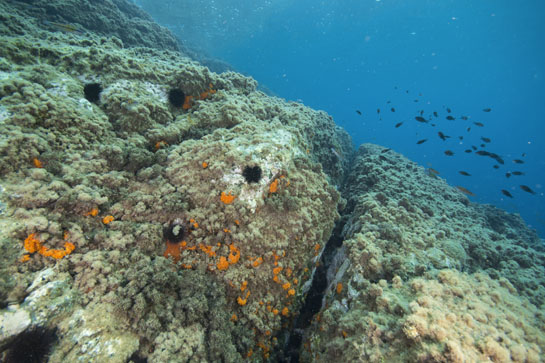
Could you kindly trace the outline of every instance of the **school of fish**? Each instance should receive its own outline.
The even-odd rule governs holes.
[[[484,149],[492,142],[492,138],[485,136],[480,136],[481,143],[477,146],[473,145],[463,151],[468,154],[472,153],[478,156],[482,156],[490,158],[496,162],[492,167],[497,170],[506,165],[504,158],[498,154]],[[471,117],[466,115],[454,116],[450,107],[443,106],[444,111],[448,114],[443,118],[449,121],[470,121],[470,124],[463,126],[468,134],[471,130],[471,124],[480,128],[485,128],[485,123],[478,121],[471,121]],[[428,116],[425,116],[426,112],[424,109],[418,111],[414,118],[415,121],[435,127],[440,120],[440,112],[436,110],[432,111]],[[524,176],[525,172],[517,170],[512,171],[510,170],[505,173],[505,177],[509,178],[513,176]],[[534,195],[538,194],[528,186],[522,184],[518,187],[524,192]],[[520,165],[525,163],[523,159],[527,154],[522,153],[520,158],[511,160],[511,163]],[[513,193],[505,189],[499,190],[503,196],[510,198],[514,198]],[[471,196],[476,195],[463,186],[456,186],[460,191]],[[437,135],[443,141],[453,138],[438,130]],[[440,173],[428,167],[428,175],[435,178]],[[393,127],[397,129],[406,124],[407,120],[403,120],[395,123]],[[443,154],[450,157],[455,155],[454,150],[446,149]],[[416,141],[416,145],[421,145],[428,141],[428,137]],[[469,178],[471,174],[461,169],[458,173]],[[481,112],[488,113],[493,112],[491,107],[484,107]],[[392,101],[388,100],[386,103],[390,106],[390,112],[395,113],[396,109],[390,105]],[[376,112],[382,121],[381,113],[381,109],[377,108]],[[363,117],[362,110],[355,110],[359,116]],[[465,138],[463,135],[455,137],[461,141]],[[409,95],[409,89],[404,92]],[[418,98],[412,101],[419,102]],[[417,96],[422,97],[421,92]],[[399,89],[396,85],[395,90]],[[385,149],[386,152],[391,149]]]

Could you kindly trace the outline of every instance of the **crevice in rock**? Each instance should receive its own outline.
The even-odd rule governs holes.
[[[323,299],[328,285],[328,278],[327,274],[330,267],[333,262],[338,250],[343,244],[344,236],[343,231],[353,210],[353,206],[344,204],[341,208],[341,217],[336,223],[322,254],[318,265],[312,279],[312,284],[307,294],[295,320],[286,335],[285,344],[280,348],[281,350],[277,356],[279,362],[291,363],[295,363],[299,362],[299,357],[304,335],[311,323],[313,318],[322,308]],[[350,182],[349,177],[355,156],[354,150],[347,157],[347,167],[344,171],[342,181],[341,195],[346,195],[348,191],[346,187]]]
[[[283,349],[280,361],[285,362],[294,363],[299,362],[299,354],[305,330],[309,327],[314,316],[321,310],[324,294],[328,284],[327,277],[327,271],[335,255],[338,248],[342,246],[343,238],[341,233],[348,218],[343,217],[337,221],[323,252],[313,277],[312,283],[297,317],[294,322]]]

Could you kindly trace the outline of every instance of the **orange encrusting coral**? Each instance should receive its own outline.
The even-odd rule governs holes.
[[[257,267],[263,263],[263,259],[262,257],[258,257],[257,259],[252,262],[252,266],[255,267]]]
[[[201,163],[203,169],[206,169],[208,167],[208,163],[205,161],[203,161],[202,164]]]
[[[171,243],[167,241],[166,246],[166,248],[163,255],[167,258],[172,257],[176,263],[179,260],[181,251],[181,244],[179,243]]]
[[[185,110],[191,108],[193,96],[186,96],[184,102],[183,106],[181,107]]]
[[[288,292],[288,296],[293,296],[295,295],[295,291],[292,287],[292,289],[289,289]]]
[[[102,220],[103,224],[108,224],[115,220],[115,218],[111,215],[107,215],[109,216],[105,216]]]
[[[90,209],[92,210],[86,213],[85,212],[85,216],[92,216],[94,217],[98,215],[99,209],[95,207],[96,208]]]
[[[42,255],[48,257],[52,257],[56,259],[60,259],[71,253],[75,250],[75,246],[73,243],[69,242],[65,242],[64,245],[65,249],[64,250],[56,249],[48,249],[47,247],[43,246],[42,246],[38,252]]]
[[[285,291],[286,290],[290,289],[291,285],[289,282],[287,282],[283,284],[282,287]]]
[[[206,99],[209,95],[217,93],[215,92],[217,91],[213,89],[213,86],[210,82],[209,87],[209,89],[208,90],[201,93],[200,95],[200,99],[202,100]]]
[[[216,252],[212,249],[212,246],[202,245],[204,244],[199,244],[199,248],[209,256],[212,257],[216,256]]]
[[[231,194],[231,192],[228,193],[230,194],[226,194],[225,192],[222,192],[221,195],[221,201],[225,204],[229,204],[233,203],[233,202],[236,197],[236,196]]]
[[[37,168],[43,168],[43,164],[39,159],[35,158],[34,157],[33,162],[34,166]]]
[[[248,297],[250,296],[250,291],[248,290],[246,294],[245,298],[237,297],[237,303],[242,306],[246,305]]]
[[[216,266],[220,271],[227,270],[229,266],[229,262],[227,260],[224,256],[221,256],[219,261],[216,265]]]
[[[234,244],[230,244],[232,245],[229,245],[230,253],[228,257],[229,261],[230,264],[234,264],[238,262],[240,258],[240,251]]]
[[[168,146],[168,143],[162,140],[157,142],[156,141],[155,148],[157,150],[161,149],[160,148]]]
[[[270,184],[269,189],[269,193],[276,193],[277,191],[279,179],[276,179]]]
[[[282,315],[287,317],[289,314],[289,309],[286,307],[284,307],[281,312]]]
[[[52,257],[56,259],[60,259],[70,254],[75,250],[75,246],[73,243],[66,241],[64,244],[64,249],[50,249],[42,245],[41,241],[37,238],[35,233],[31,233],[24,241],[24,246],[25,250],[31,254],[37,252],[42,255],[46,257]],[[22,262],[28,261],[30,258],[29,254],[22,257]],[[65,241],[69,236],[68,233],[65,233],[64,237]]]
[[[188,221],[192,224],[195,229],[199,228],[199,225],[197,221],[196,223],[196,220],[192,218]]]
[[[30,253],[34,253],[36,252],[40,249],[41,245],[41,242],[36,238],[36,234],[32,233],[26,238],[24,242],[24,249]]]

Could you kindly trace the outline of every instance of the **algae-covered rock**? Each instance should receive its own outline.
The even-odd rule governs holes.
[[[541,304],[545,301],[545,287],[539,283],[545,275],[545,250],[536,233],[525,226],[519,216],[511,215],[492,207],[472,204],[460,190],[449,185],[443,180],[427,173],[425,169],[392,151],[384,152],[380,146],[364,144],[360,148],[346,183],[347,210],[351,212],[344,232],[346,253],[362,267],[363,276],[371,281],[388,280],[397,275],[403,278],[418,276],[431,269],[454,268],[461,271],[473,272],[482,270],[509,279],[514,286],[534,303]],[[498,225],[502,226],[508,233],[497,233]],[[515,270],[512,266],[513,262],[519,267]],[[492,226],[490,220],[497,221]]]
[[[371,145],[362,145],[354,160],[350,138],[326,113],[261,93],[255,80],[233,72],[217,74],[177,52],[174,41],[137,8],[123,0],[82,3],[79,13],[75,2],[48,1],[1,2],[0,8],[0,213],[0,351],[35,326],[57,332],[49,361],[274,361],[279,360],[297,316],[308,317],[308,311],[300,311],[307,295],[317,297],[312,278],[327,285],[321,310],[306,331],[301,356],[302,361],[418,361],[539,361],[545,345],[538,328],[543,322],[545,259],[541,240],[517,217],[488,206],[473,205],[462,193],[395,152]]]
[[[341,184],[351,151],[350,138],[326,114],[261,93],[253,79],[231,72],[217,75],[158,41],[157,48],[125,48],[132,40],[133,23],[143,20],[133,8],[121,8],[120,1],[95,3],[96,12],[86,6],[82,14],[75,14],[72,2],[63,10],[54,2],[33,1],[25,4],[2,3],[3,16],[12,26],[1,25],[0,74],[0,159],[3,212],[0,216],[2,257],[0,305],[10,315],[17,305],[24,306],[27,287],[42,271],[56,271],[63,276],[63,286],[76,297],[60,311],[40,310],[40,325],[56,329],[58,338],[49,360],[124,361],[141,358],[159,362],[175,359],[201,361],[271,360],[300,306],[314,270],[338,216],[340,196],[336,186]],[[103,23],[111,38],[100,37],[97,31],[45,31],[38,15],[45,11],[55,15],[51,21],[77,23],[88,30]],[[130,19],[121,33],[109,32],[109,12],[122,11]],[[150,37],[139,44],[146,47]],[[24,328],[12,330],[14,336]]]
[[[115,36],[127,47],[144,47],[168,50],[179,50],[180,47],[176,39],[169,30],[155,23],[150,16],[129,0],[106,0],[99,3],[88,1],[56,0],[51,1],[39,0],[31,0],[15,1],[11,0],[0,4],[0,34],[7,35],[30,33],[37,36],[41,36],[48,32],[64,32],[76,35],[83,35],[87,32],[110,37]]]
[[[377,283],[361,283],[356,275],[344,280],[343,288],[330,297],[328,307],[322,311],[313,323],[312,328],[302,352],[302,361],[328,362],[343,356],[343,360],[379,362],[386,361],[406,362],[425,361],[467,362],[488,361],[541,362],[545,340],[540,328],[545,322],[544,312],[524,298],[516,294],[514,289],[505,279],[497,281],[482,273],[468,274],[453,270],[443,270],[425,273],[422,277],[403,280],[398,275],[390,281],[381,280]]]
[[[535,234],[521,222],[520,218],[492,208],[473,204],[458,190],[395,152],[375,145],[365,144],[358,151],[343,191],[348,196],[343,233],[344,241],[329,267],[327,285],[321,308],[304,335],[300,353],[302,361],[329,361],[336,360],[384,362],[444,361],[453,362],[488,361],[540,362],[545,348],[545,338],[541,332],[545,319],[543,312],[545,301],[543,276],[545,271],[543,246]]]

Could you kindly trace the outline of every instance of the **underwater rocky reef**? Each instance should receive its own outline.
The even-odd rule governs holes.
[[[541,361],[545,347],[545,252],[543,241],[518,217],[489,206],[472,204],[463,193],[391,150],[367,143],[354,151],[349,135],[324,112],[262,93],[253,79],[234,72],[215,73],[189,57],[174,37],[128,0],[107,0],[96,3],[36,0],[0,2],[0,340],[1,359],[10,363],[33,357],[41,361],[131,362],[402,361]]]

